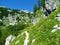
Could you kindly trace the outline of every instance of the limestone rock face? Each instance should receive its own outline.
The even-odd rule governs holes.
[[[59,0],[46,0],[45,3],[45,7],[46,9],[50,9],[52,12],[52,10],[57,8],[59,4]]]

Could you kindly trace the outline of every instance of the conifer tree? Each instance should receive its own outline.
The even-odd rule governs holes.
[[[41,3],[40,1],[42,0],[38,0],[38,9],[40,9]]]
[[[42,6],[44,10],[45,7],[45,0],[42,0]]]
[[[37,5],[35,3],[34,8],[34,17],[35,17],[37,9]]]

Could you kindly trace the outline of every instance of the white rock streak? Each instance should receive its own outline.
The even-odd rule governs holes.
[[[25,31],[26,35],[26,37],[24,41],[24,45],[28,45],[29,39],[28,41],[29,35],[27,31]]]
[[[13,35],[11,35],[7,37],[6,40],[5,45],[9,45],[11,41],[11,40],[15,38]]]
[[[57,28],[59,26],[57,25],[56,25],[52,28]]]
[[[34,39],[33,38],[32,43],[34,43],[36,39]]]
[[[54,31],[60,30],[60,27],[57,25],[56,25],[52,28],[54,29],[50,32],[56,32]]]
[[[60,30],[60,27],[56,28],[59,30]]]
[[[54,29],[50,32],[54,32],[58,29]]]

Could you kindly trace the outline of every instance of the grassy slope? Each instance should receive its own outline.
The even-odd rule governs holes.
[[[56,19],[55,18],[58,13],[60,13],[60,9],[58,7],[58,9],[50,14],[46,19],[42,20],[34,26],[29,27],[25,29],[22,31],[21,32],[27,31],[29,34],[29,40],[28,45],[60,45],[60,31],[57,31],[53,33],[51,32],[53,28],[53,26],[54,26],[60,22],[56,21],[58,20]],[[25,34],[21,35],[20,33],[21,36],[17,37],[19,36],[16,37],[14,41],[12,41],[10,45],[22,45],[24,44],[25,36]],[[32,39],[36,39],[37,40],[33,43],[32,44]],[[16,40],[17,41],[20,40],[17,44],[16,44]]]

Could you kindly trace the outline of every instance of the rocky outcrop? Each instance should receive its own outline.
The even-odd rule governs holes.
[[[46,16],[47,16],[53,11],[57,9],[55,8],[57,8],[59,4],[59,0],[46,0],[45,3],[45,7],[44,11]]]
[[[32,24],[34,25],[39,22],[40,18],[32,18],[31,21]]]
[[[57,8],[59,4],[59,0],[46,0],[45,3],[45,8],[47,9],[51,9],[49,10],[54,11],[52,10]]]
[[[12,35],[11,35],[7,37],[6,40],[5,45],[9,45],[11,41],[12,41],[16,38]]]

